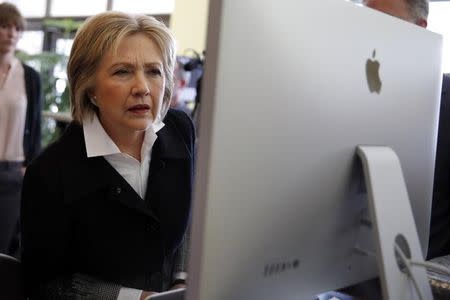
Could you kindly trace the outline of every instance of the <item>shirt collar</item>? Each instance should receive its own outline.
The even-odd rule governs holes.
[[[87,157],[104,156],[122,153],[120,150],[106,132],[100,122],[96,114],[94,114],[92,118],[83,118],[83,130],[86,148]],[[157,132],[164,127],[164,123],[159,120],[153,124],[145,131],[145,135],[141,151],[141,156],[144,157],[144,154],[149,152],[157,138],[156,132]]]

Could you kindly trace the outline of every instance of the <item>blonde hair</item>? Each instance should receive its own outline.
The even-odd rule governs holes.
[[[169,105],[173,90],[173,78],[174,66],[176,58],[175,40],[172,34],[166,26],[161,22],[152,17],[144,15],[132,15],[119,12],[115,12],[109,11],[90,17],[77,31],[71,51],[67,69],[70,91],[72,116],[75,121],[82,123],[83,118],[91,116],[97,111],[97,107],[90,102],[89,93],[94,86],[95,75],[102,58],[107,52],[111,50],[115,52],[123,38],[139,33],[143,34],[153,41],[159,49],[162,56],[163,70],[163,74],[166,81],[161,112],[161,119],[164,118],[169,108]]]
[[[24,30],[26,25],[26,21],[25,20],[16,6],[11,3],[5,2],[4,3],[0,3],[0,25],[15,25],[18,31],[22,31]]]

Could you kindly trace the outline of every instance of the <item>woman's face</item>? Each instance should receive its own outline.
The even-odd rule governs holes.
[[[143,34],[135,34],[123,39],[119,44],[115,56],[111,50],[105,54],[101,61],[95,77],[95,86],[90,94],[98,108],[100,121],[108,134],[129,134],[147,129],[159,116],[161,111],[166,80],[164,76],[162,55],[154,42]]]
[[[15,25],[11,24],[3,24],[5,25],[0,25],[0,54],[3,54],[14,53],[20,34],[20,32]]]

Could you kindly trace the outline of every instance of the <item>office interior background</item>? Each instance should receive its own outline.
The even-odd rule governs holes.
[[[79,0],[75,2],[66,0],[7,0],[18,7],[27,20],[27,27],[18,43],[19,57],[41,72],[44,87],[43,132],[43,147],[56,139],[65,126],[70,120],[66,67],[67,60],[76,30],[87,17],[106,10],[118,10],[133,13],[143,13],[154,16],[164,21],[173,31],[177,40],[177,54],[186,62],[190,59],[205,59],[204,53],[206,43],[207,17],[209,0]],[[444,35],[443,68],[444,73],[450,73],[450,7],[450,0],[431,0],[427,29]],[[191,112],[194,108],[196,95],[196,80],[201,75],[197,74],[189,74],[190,83],[182,94],[182,100],[185,109]],[[357,5],[361,5],[362,0],[347,0],[353,2]]]
[[[10,2],[16,5],[23,14],[27,21],[27,27],[18,43],[18,56],[39,71],[43,80],[44,93],[43,124],[43,147],[56,139],[70,120],[70,112],[66,68],[68,58],[76,31],[85,19],[95,14],[109,10],[117,10],[132,13],[143,13],[154,16],[164,21],[172,30],[177,40],[177,53],[181,61],[186,63],[190,60],[200,60],[207,59],[204,53],[206,45],[207,19],[209,0],[80,0],[76,1],[62,0],[0,0],[0,2]],[[442,34],[444,38],[443,61],[443,73],[450,73],[450,17],[450,0],[430,0],[430,12],[428,20],[428,30]],[[197,94],[194,70],[186,70],[192,82],[187,86],[183,96],[183,100],[188,111],[193,112]],[[356,5],[362,5],[360,0],[346,0],[352,2]],[[201,64],[195,67],[201,68]]]
[[[43,83],[44,97],[43,115],[42,122],[43,138],[42,142],[44,147],[56,139],[71,119],[69,101],[66,70],[67,61],[76,31],[83,21],[90,16],[108,10],[116,10],[131,13],[142,13],[154,16],[162,21],[172,29],[177,41],[177,53],[183,63],[187,63],[191,60],[202,60],[205,48],[207,24],[208,0],[81,0],[77,1],[59,0],[0,0],[0,2],[9,2],[16,5],[26,19],[27,25],[18,43],[18,51],[17,56],[40,72]],[[200,75],[202,65],[196,65],[197,70],[190,71],[187,77],[192,83],[185,87],[182,94],[183,108],[192,112],[196,94],[196,82]]]

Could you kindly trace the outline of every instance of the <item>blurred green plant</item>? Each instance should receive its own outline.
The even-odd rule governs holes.
[[[66,73],[68,58],[66,54],[46,51],[36,54],[28,54],[19,50],[16,55],[20,60],[34,68],[39,72],[41,76],[43,93],[44,98],[43,107],[43,112],[60,113],[69,113],[70,107],[69,91]],[[52,19],[47,19],[43,21],[44,31],[51,32],[57,32],[64,39],[70,39],[82,22],[76,21],[69,19],[56,20]],[[61,133],[61,127],[55,119],[47,117],[42,117],[42,146],[44,147],[58,138]]]
[[[47,28],[55,28],[58,30],[60,30],[65,38],[70,38],[72,34],[74,34],[79,27],[80,27],[83,22],[84,21],[76,21],[72,19],[68,18],[66,19],[61,19],[57,20],[53,19],[45,19],[43,23]]]
[[[51,52],[44,52],[37,54],[27,54],[19,50],[16,55],[19,59],[33,67],[39,72],[41,76],[44,99],[43,110],[49,110],[53,103],[58,107],[58,111],[69,111],[69,98],[63,97],[64,91],[62,94],[57,91],[56,85],[58,80],[62,78],[55,77],[54,70],[57,65],[62,66],[67,66],[67,57],[64,55]],[[62,97],[61,101],[56,101],[57,97]]]
[[[56,77],[54,73],[55,67],[58,65],[66,65],[67,58],[63,55],[49,52],[44,52],[37,54],[30,55],[23,52],[17,52],[16,56],[25,63],[36,69],[40,74],[42,83],[43,99],[43,111],[58,112],[68,112],[70,109],[70,104],[67,83],[65,79]],[[55,140],[61,133],[54,119],[43,117],[42,120],[42,146],[44,147]],[[63,80],[66,86],[61,94],[56,87],[57,82]]]

